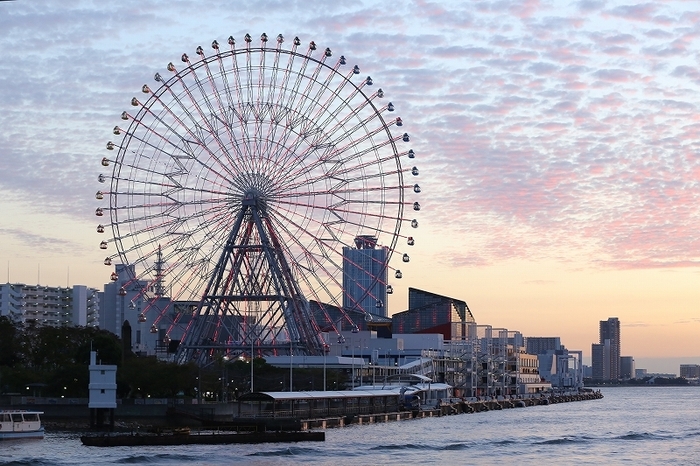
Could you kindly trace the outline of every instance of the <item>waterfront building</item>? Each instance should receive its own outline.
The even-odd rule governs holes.
[[[15,321],[23,323],[34,323],[41,326],[98,326],[100,310],[99,303],[97,296],[98,290],[82,285],[76,285],[72,287],[57,287],[16,283],[12,284],[8,283],[0,285],[0,316],[7,316]]]
[[[599,344],[592,344],[592,353],[593,379],[600,380],[619,380],[621,376],[620,369],[620,350],[621,344],[619,319],[615,317],[611,317],[606,321],[599,321]]]
[[[700,378],[700,365],[696,364],[680,364],[680,377],[688,379],[696,379]]]
[[[437,373],[441,372],[441,367],[445,365],[446,382],[454,384],[456,392],[464,396],[496,396],[535,393],[551,388],[551,383],[543,379],[539,372],[539,363],[537,355],[528,354],[525,350],[524,339],[520,332],[484,325],[469,324],[467,330],[467,338],[463,340],[453,340],[449,342],[449,351],[445,355],[445,361],[435,361]]]
[[[635,362],[633,356],[621,356],[620,361],[620,378],[624,380],[631,379],[635,378]]]
[[[343,247],[343,308],[352,311],[360,311],[366,314],[372,314],[387,318],[387,299],[388,291],[387,282],[388,272],[388,247],[377,247],[377,238],[369,235],[360,235],[355,238],[355,247]]]
[[[582,351],[571,351],[561,344],[560,337],[526,337],[526,353],[536,354],[539,362],[539,372],[542,379],[550,383],[554,388],[565,389],[578,388],[583,387],[584,369],[582,362]]]
[[[309,303],[312,314],[322,331],[329,332],[336,330],[341,332],[346,331],[373,331],[377,332],[380,338],[391,338],[391,326],[392,322],[391,318],[380,316],[376,314],[365,314],[361,309],[348,309],[342,310],[336,306],[326,303],[322,303],[312,300]]]
[[[509,353],[508,363],[510,372],[510,379],[506,393],[512,395],[518,395],[536,393],[550,389],[553,385],[541,376],[538,355],[529,354],[524,351],[518,351],[511,349]]]
[[[609,380],[609,366],[604,363],[607,357],[606,354],[606,345],[594,343],[591,348],[592,354],[591,379],[599,381]]]
[[[592,366],[590,365],[583,365],[583,374],[584,378],[588,378],[588,379],[592,378]]]
[[[396,333],[437,333],[442,334],[445,340],[468,339],[468,326],[476,323],[472,313],[465,301],[414,288],[409,288],[409,309],[392,315],[392,330]]]
[[[609,351],[608,356],[603,363],[609,365],[609,379],[614,380],[618,380],[620,377],[620,348],[621,346],[620,323],[617,317],[612,317],[605,321],[600,321],[600,343],[605,344]]]
[[[543,354],[549,351],[556,351],[564,349],[562,345],[559,337],[526,337],[525,342],[526,352],[530,354]]]

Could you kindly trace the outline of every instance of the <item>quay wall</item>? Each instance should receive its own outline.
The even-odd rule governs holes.
[[[342,427],[353,424],[360,425],[421,418],[473,413],[524,407],[539,406],[560,403],[600,399],[604,396],[599,392],[577,393],[545,396],[533,398],[510,398],[474,400],[453,399],[442,403],[434,408],[414,411],[405,411],[386,413],[368,414],[340,417],[301,420],[302,430],[311,429],[323,429],[337,427]]]
[[[495,410],[547,405],[559,403],[600,399],[604,396],[598,391],[595,392],[544,395],[536,397],[522,397],[477,398],[444,400],[434,407],[409,410],[308,419],[273,419],[257,418],[254,423],[258,428],[277,429],[285,425],[287,430],[304,430],[333,428],[356,424],[361,425],[421,418],[485,412]],[[150,399],[148,400],[130,400],[118,403],[114,413],[116,421],[126,427],[143,424],[158,426],[207,426],[209,421],[226,421],[231,426],[241,426],[252,419],[237,419],[233,417],[237,411],[236,403],[186,404],[180,400]],[[0,407],[43,411],[45,423],[58,430],[67,429],[85,430],[90,424],[90,411],[85,400],[84,404],[74,400],[63,400],[59,402],[47,403],[42,399],[31,399],[32,403],[27,403],[23,396],[9,402],[0,399]]]

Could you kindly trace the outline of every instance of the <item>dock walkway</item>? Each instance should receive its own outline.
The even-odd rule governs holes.
[[[455,398],[448,400],[441,401],[439,405],[434,408],[384,413],[364,414],[301,420],[301,430],[335,428],[354,424],[361,425],[394,421],[484,412],[488,411],[537,406],[541,406],[560,403],[600,399],[604,396],[598,391],[545,395],[537,397],[500,397],[496,398],[486,397],[463,399]]]

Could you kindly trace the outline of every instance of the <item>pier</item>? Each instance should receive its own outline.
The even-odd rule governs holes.
[[[300,421],[302,430],[309,429],[323,429],[348,426],[353,424],[362,425],[414,419],[476,413],[515,408],[520,408],[578,401],[594,400],[604,398],[600,391],[594,392],[575,393],[530,397],[505,398],[485,400],[462,400],[458,399],[446,400],[433,409],[422,409],[415,411],[404,411],[387,413],[367,414],[330,418],[308,419]]]
[[[257,392],[244,395],[238,401],[224,405],[203,405],[175,406],[173,414],[179,417],[195,419],[205,425],[234,429],[253,428],[260,430],[303,430],[336,428],[355,424],[362,425],[414,419],[486,412],[507,409],[531,407],[570,402],[601,399],[603,395],[598,391],[583,391],[496,397],[448,398],[439,400],[433,405],[411,405],[406,399],[389,390],[368,390],[364,391],[325,392]]]

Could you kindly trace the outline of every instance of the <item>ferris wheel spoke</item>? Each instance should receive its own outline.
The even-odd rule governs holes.
[[[340,198],[345,199],[344,195],[382,191],[389,192],[402,189],[405,187],[383,186],[376,186],[372,187],[366,187],[346,188],[342,189],[338,187],[330,189],[325,189],[320,191],[292,192],[287,192],[282,196],[276,197],[281,202],[291,200],[289,199],[332,195]],[[367,175],[353,179],[343,180],[342,186],[357,186],[359,181],[363,181],[378,178],[385,178],[384,174],[374,174],[372,175]],[[360,201],[370,203],[383,201],[364,200]]]
[[[285,100],[290,93],[289,83],[292,76],[297,76],[297,80],[301,77],[294,69],[295,60],[298,56],[296,50],[300,42],[297,36],[294,38],[291,52],[288,55],[288,61],[282,76],[282,80],[277,87],[278,89],[277,96],[273,107],[277,109],[270,119],[270,124],[274,126],[274,130],[270,132],[271,139],[275,139],[276,130],[280,125],[281,119],[289,117],[289,111],[292,107],[288,106]],[[292,127],[287,120],[285,127],[284,137],[279,140],[282,146],[286,140],[287,128]],[[278,42],[278,55],[281,51],[280,46],[282,42]],[[273,71],[276,75],[279,69],[275,67]]]
[[[184,243],[198,233],[198,229],[195,228],[182,235],[174,235],[168,231],[164,231],[161,233],[135,243],[136,245],[129,249],[125,249],[122,253],[126,254],[137,248],[137,247],[141,249],[148,244],[161,244],[161,242],[169,237],[172,238],[163,245],[167,247],[173,246],[172,252],[175,252],[184,250]],[[144,230],[140,230],[118,237],[119,241],[123,241],[132,238],[137,239],[149,230],[155,230],[163,225],[157,225]],[[142,260],[133,261],[136,263],[142,262],[148,257],[142,257]],[[173,224],[181,223],[178,218],[176,222],[170,222]],[[166,256],[165,259],[170,260],[171,256]],[[156,249],[154,249],[152,254],[156,254]]]
[[[218,173],[218,169],[225,172],[228,170],[228,164],[220,164],[217,169],[206,164],[195,155],[195,151],[189,146],[193,142],[204,149],[213,160],[218,160],[214,153],[209,150],[200,136],[191,131],[185,123],[161,100],[159,95],[153,93],[153,99],[159,103],[180,127],[184,128],[186,133],[193,140],[189,139],[161,117],[147,107],[141,108],[173,135],[169,137],[160,133],[154,128],[149,126],[143,121],[136,117],[132,117],[137,124],[144,128],[149,134],[153,134],[176,150],[172,153],[150,144],[144,136],[140,136],[130,131],[130,135],[143,143],[148,145],[169,156],[177,167],[176,171],[164,175],[174,181],[174,177],[189,173],[181,161],[191,160],[200,165],[205,167],[213,173]],[[168,85],[164,83],[163,87],[169,91],[176,102],[183,106],[182,102],[176,97]],[[178,144],[172,141],[177,140]],[[194,121],[191,115],[190,119]],[[229,171],[229,175],[233,174]]]
[[[123,166],[131,168],[132,177],[123,176],[119,176],[112,178],[118,182],[127,182],[134,186],[139,186],[143,195],[157,195],[172,199],[172,194],[176,192],[181,193],[201,193],[221,196],[226,197],[229,193],[222,189],[227,189],[221,181],[211,181],[211,188],[196,188],[192,186],[184,185],[176,180],[173,175],[139,167],[132,164]],[[220,188],[221,190],[217,190],[212,188]]]
[[[337,70],[343,63],[344,58],[339,58],[334,67],[329,69],[329,72],[324,81],[318,83],[316,95],[310,99],[315,104],[315,108],[313,107],[309,108],[309,120],[316,122],[316,126],[323,127],[328,125],[329,120],[343,108],[343,104],[337,106],[335,111],[327,111],[331,107],[333,102],[351,80],[345,79],[340,79],[336,89],[331,89],[331,84],[338,74]],[[325,50],[323,61],[330,56],[330,49]],[[321,119],[323,115],[330,113],[327,117],[325,121]],[[322,98],[325,93],[327,96],[322,102]],[[350,95],[357,95],[355,93]]]
[[[213,138],[222,154],[226,155],[230,162],[231,160],[226,147],[219,136],[219,132],[214,127],[214,122],[217,119],[213,117],[216,113],[196,73],[196,67],[192,66],[187,55],[183,53],[183,61],[187,63],[190,71],[189,76],[194,82],[195,86],[199,89],[208,111],[209,112],[205,112],[200,105],[200,103],[193,95],[189,86],[185,83],[181,74],[177,73],[175,76],[189,98],[193,108],[197,111],[199,118],[195,118],[188,110],[184,110],[186,114],[195,125],[195,129],[204,130],[199,122],[204,122],[209,135]],[[168,89],[173,97],[181,103],[169,86]],[[213,116],[211,121],[209,116]],[[205,139],[200,137],[200,140]]]
[[[388,132],[388,128],[384,126],[380,126],[355,138],[350,137],[354,132],[347,131],[342,137],[338,137],[337,141],[330,144],[333,149],[320,157],[314,162],[303,166],[301,163],[307,156],[307,154],[301,154],[297,157],[296,170],[291,173],[291,177],[294,178],[302,173],[311,171],[328,162],[343,163],[356,159],[368,153],[375,151],[376,145],[371,142],[372,137],[383,132]],[[383,146],[392,145],[397,141],[403,138],[403,136],[398,136],[383,142]],[[360,154],[355,153],[351,149],[355,147],[361,147],[365,144],[369,145],[366,149],[362,150]],[[344,139],[349,139],[348,143],[342,146],[337,146],[336,142],[342,141]],[[343,155],[344,153],[348,155],[344,159]]]
[[[318,84],[318,77],[321,71],[327,67],[324,63],[327,57],[328,56],[324,53],[320,59],[314,60],[316,65],[310,75],[304,77],[306,81],[306,88],[301,92],[299,100],[296,106],[299,110],[299,113],[303,115],[307,115],[315,109],[319,109],[318,95],[325,90],[322,86]],[[311,42],[308,53],[310,58],[312,51],[316,49],[316,45],[312,42]],[[292,91],[296,94],[300,86],[296,86]],[[313,91],[316,86],[317,89],[316,94],[312,96]],[[309,119],[305,119],[304,122],[309,122]],[[302,78],[301,73],[297,77]],[[303,84],[299,81],[298,81],[299,85]],[[307,63],[311,62],[307,59]]]
[[[226,74],[223,65],[220,54],[216,54],[216,58],[220,69],[220,77],[223,83],[226,100],[229,110],[227,110],[219,88],[209,65],[210,60],[206,59],[202,48],[198,46],[197,54],[200,55],[208,80],[218,107],[218,114],[208,102],[212,117],[219,121],[226,130],[228,137],[228,141],[236,153],[237,159],[244,160],[243,154],[240,150],[239,145],[241,142],[232,130],[233,121],[232,114],[233,105],[232,98]],[[199,89],[202,95],[206,97],[206,91],[198,80]],[[234,162],[226,151],[224,152],[227,157],[229,162]],[[215,40],[212,46],[218,51],[218,44]]]
[[[362,82],[359,86],[354,84],[349,78],[354,74],[351,72],[346,79],[341,81],[338,86],[329,96],[327,101],[322,104],[314,118],[320,119],[317,122],[318,126],[323,127],[339,128],[344,126],[364,110],[367,106],[371,105],[371,100],[365,99],[361,99],[358,103],[357,100],[361,93],[366,81]],[[338,99],[344,89],[349,84],[352,86],[350,94],[342,98]],[[337,101],[334,109],[329,110],[332,102]],[[331,125],[332,120],[337,122]],[[375,93],[372,98],[379,95]],[[320,121],[321,116],[326,117]],[[335,131],[328,131],[332,134]]]
[[[264,165],[264,153],[262,149],[264,144],[263,129],[266,113],[269,109],[267,107],[267,100],[265,95],[266,87],[265,83],[266,71],[266,53],[264,53],[267,40],[266,34],[261,35],[261,48],[264,52],[259,54],[257,79],[257,83],[255,87],[255,101],[257,110],[254,128],[254,150],[253,155],[259,157],[260,169],[263,172],[266,168]],[[253,73],[251,72],[251,78]]]
[[[337,221],[329,221],[323,222],[312,220],[313,223],[332,234],[330,240],[337,241],[344,231],[336,225],[351,226],[359,228],[366,228],[366,224],[358,221],[350,220],[350,216],[341,214],[351,214],[352,218],[359,217],[372,217],[379,220],[394,220],[394,217],[383,214],[368,213],[364,211],[341,210],[336,207],[329,207],[325,209],[333,214]],[[383,229],[380,225],[372,229],[377,233],[392,235],[396,233],[394,230]],[[305,229],[299,228],[311,238],[317,238],[316,235]],[[354,235],[347,243],[342,244],[349,247],[354,239]],[[293,214],[293,210],[285,209],[287,214]],[[409,223],[412,219],[403,219],[401,220]],[[290,215],[285,218],[290,218],[294,215]],[[390,203],[394,205],[399,203]]]
[[[393,154],[382,157],[379,157],[373,160],[369,160],[349,168],[346,164],[337,164],[327,171],[327,176],[334,179],[339,178],[344,180],[343,175],[350,175],[358,171],[357,169],[362,170],[375,166],[383,166],[391,161],[395,161],[395,156]],[[384,175],[395,175],[402,174],[406,172],[410,172],[413,170],[408,168],[401,170],[395,170],[367,175],[367,177],[359,176],[345,180],[348,181],[367,179]],[[387,145],[391,143],[389,142],[384,144]],[[360,155],[358,159],[362,160]]]
[[[214,172],[220,170],[230,175],[233,175],[229,167],[233,160],[221,141],[217,134],[210,130],[209,134],[217,141],[222,153],[229,163],[222,163],[216,153],[209,148],[205,141],[205,137],[201,132],[202,128],[199,122],[200,120],[195,117],[188,107],[178,96],[172,88],[169,82],[163,82],[162,89],[168,92],[168,94],[173,101],[192,124],[188,125],[181,119],[167,103],[163,102],[160,96],[162,91],[152,93],[153,97],[161,106],[165,111],[178,125],[184,129],[188,137],[181,134],[159,116],[149,110],[149,114],[168,129],[172,131],[174,136],[184,145],[178,147],[182,152],[202,165],[208,166],[195,156],[194,150],[189,145],[193,143],[207,153],[210,159],[217,162],[217,168],[207,167]],[[200,113],[200,117],[207,121],[211,130],[211,124],[207,118],[202,116],[200,106],[195,106]],[[175,79],[184,87],[187,87],[177,74]],[[235,150],[239,147],[237,144],[232,144],[232,149]],[[187,93],[192,101],[191,93]],[[240,159],[245,160],[241,156]]]
[[[299,90],[302,84],[304,76],[306,75],[306,69],[311,58],[309,55],[304,55],[300,57],[301,59],[301,64],[298,69],[293,72],[289,69],[290,77],[294,76],[293,84],[290,86],[285,86],[286,94],[286,99],[283,104],[283,108],[295,108],[295,100],[299,95]],[[295,43],[297,40],[295,37]],[[290,79],[288,82],[293,80]],[[294,55],[295,59],[296,55]]]
[[[251,153],[249,145],[249,138],[246,118],[244,118],[244,106],[247,100],[243,98],[242,89],[241,72],[239,68],[235,51],[235,41],[233,37],[229,37],[228,42],[230,46],[230,53],[232,64],[232,68],[231,72],[235,79],[234,87],[236,91],[236,95],[235,99],[236,104],[235,109],[232,105],[231,110],[238,121],[242,132],[242,141],[246,148],[244,152],[247,155]],[[253,169],[250,165],[245,162],[245,157],[242,163],[246,163],[247,169]]]

